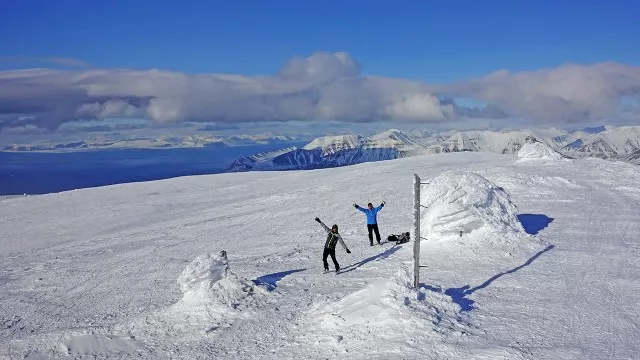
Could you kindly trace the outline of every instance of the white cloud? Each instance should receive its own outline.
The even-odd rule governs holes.
[[[414,93],[401,96],[386,108],[388,113],[392,118],[403,118],[409,120],[424,120],[438,122],[453,118],[454,114],[454,109],[453,105],[443,105],[437,97],[431,94],[425,93]]]
[[[143,117],[144,113],[140,107],[137,107],[125,101],[117,99],[101,102],[86,103],[77,108],[75,114],[74,118],[91,118],[104,119],[117,117],[134,118],[139,118]]]
[[[626,96],[640,94],[640,68],[616,63],[607,62],[590,65],[565,65],[558,68],[516,73],[505,70],[499,71],[479,79],[448,86],[443,89],[455,95],[472,97],[494,105],[513,115],[540,121],[562,123],[581,122],[600,119],[615,115],[620,99]]]
[[[437,124],[467,121],[471,119],[502,119],[515,117],[538,121],[565,123],[614,117],[620,97],[638,95],[640,91],[640,68],[611,63],[605,63],[586,66],[568,65],[553,69],[516,73],[500,71],[478,79],[437,87],[414,81],[361,75],[361,66],[346,53],[317,53],[307,58],[294,58],[275,75],[253,77],[223,74],[189,74],[156,70],[28,70],[0,72],[0,127],[16,127],[31,124],[39,128],[56,129],[64,122],[117,117],[128,118],[143,118],[156,123],[189,122],[213,122],[220,123],[309,121],[380,122],[407,121]],[[489,104],[486,108],[464,108],[437,94],[473,98]]]

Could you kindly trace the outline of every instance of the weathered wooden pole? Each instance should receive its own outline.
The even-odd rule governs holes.
[[[413,222],[414,234],[414,286],[416,289],[419,288],[420,255],[420,243],[421,239],[420,228],[420,210],[421,206],[420,201],[420,195],[421,181],[420,177],[416,174],[414,174],[414,224]]]

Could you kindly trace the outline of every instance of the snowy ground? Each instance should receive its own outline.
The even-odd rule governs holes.
[[[116,357],[169,358],[291,359],[314,358],[385,359],[639,359],[640,355],[640,166],[594,159],[567,161],[539,160],[516,162],[514,156],[479,153],[456,153],[425,156],[332,169],[298,172],[262,172],[189,177],[7,199],[0,204],[0,358]],[[388,202],[379,215],[382,236],[412,230],[412,173],[418,173],[427,181],[447,170],[475,171],[506,192],[496,209],[508,213],[511,200],[527,233],[465,233],[460,238],[431,238],[422,242],[421,289],[409,288],[412,244],[368,246],[364,216],[350,205]],[[325,235],[313,218],[318,216],[329,225],[336,222],[352,253],[336,251],[344,273],[322,274],[321,256]],[[217,256],[221,250],[228,251],[228,268]],[[491,216],[493,207],[486,207],[482,216]]]

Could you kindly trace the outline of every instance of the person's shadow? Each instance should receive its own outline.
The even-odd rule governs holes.
[[[483,289],[490,285],[494,281],[505,275],[514,273],[523,268],[528,266],[540,256],[546,252],[551,250],[556,246],[550,245],[534,255],[523,264],[510,270],[496,274],[481,284],[472,288],[469,284],[459,288],[449,288],[444,290],[444,294],[450,296],[454,302],[460,306],[462,312],[468,312],[474,309],[474,301],[467,297],[478,290]],[[443,292],[441,288],[421,283],[420,286],[425,289],[431,291],[441,293]]]
[[[362,260],[358,262],[345,267],[340,270],[340,273],[344,273],[352,271],[367,263],[368,263],[374,260],[384,259],[388,257],[400,249],[402,246],[397,245],[388,249],[381,253],[372,256]]]

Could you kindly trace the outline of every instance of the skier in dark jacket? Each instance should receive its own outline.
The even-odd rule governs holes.
[[[347,253],[352,253],[345,244],[341,236],[338,232],[338,225],[333,225],[331,229],[324,224],[317,216],[315,219],[323,228],[328,234],[326,239],[324,248],[323,257],[324,270],[328,272],[329,268],[327,258],[330,255],[335,267],[337,273],[340,268],[335,256],[335,248],[338,242],[340,243]]]
[[[367,221],[368,235],[370,242],[370,246],[373,246],[373,236],[372,232],[375,232],[377,242],[380,244],[381,240],[381,235],[380,237],[377,221],[377,213],[384,207],[385,203],[384,200],[380,206],[374,208],[372,203],[368,203],[368,207],[366,209],[361,207],[354,203],[353,206],[358,210],[366,214]]]

